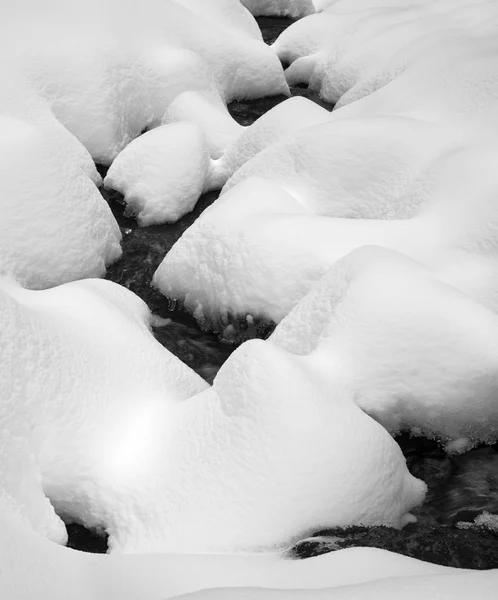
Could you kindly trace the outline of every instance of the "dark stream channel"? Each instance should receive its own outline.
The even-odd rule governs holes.
[[[419,520],[400,531],[384,527],[365,528],[361,527],[321,531],[297,544],[288,554],[293,558],[305,558],[342,548],[357,546],[371,546],[381,548],[442,565],[465,568],[486,569],[498,567],[498,534],[483,528],[461,529],[455,525],[460,521],[471,521],[484,510],[498,513],[498,446],[476,449],[458,458],[448,458],[436,442],[400,435],[397,439],[405,455],[411,472],[425,481],[429,487],[428,497],[423,506],[414,512]],[[218,370],[237,345],[222,342],[216,333],[202,331],[194,318],[177,308],[150,286],[152,276],[164,257],[183,233],[218,196],[218,192],[212,192],[201,197],[194,210],[176,223],[139,228],[135,220],[125,216],[121,195],[113,191],[102,189],[102,193],[114,213],[123,234],[123,257],[108,269],[107,278],[132,290],[146,302],[153,313],[169,320],[166,325],[154,328],[154,335],[159,342],[211,383]],[[275,96],[249,101],[234,101],[229,106],[230,113],[241,125],[248,126],[277,104],[285,100],[286,96]],[[70,547],[89,552],[107,552],[106,537],[72,523],[68,528]],[[271,44],[293,20],[267,17],[258,19],[265,41]],[[291,88],[292,95],[304,96],[327,108],[333,108],[306,87]],[[264,327],[251,335],[266,337],[272,329]],[[105,174],[105,167],[99,167],[101,174]]]

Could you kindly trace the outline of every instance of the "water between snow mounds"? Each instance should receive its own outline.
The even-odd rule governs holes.
[[[474,450],[460,457],[449,459],[435,442],[401,436],[398,440],[413,474],[426,481],[429,487],[428,500],[416,512],[418,522],[407,526],[401,531],[383,527],[317,531],[315,535],[300,542],[288,553],[290,558],[304,558],[351,546],[374,546],[439,564],[463,568],[498,568],[498,534],[482,529],[461,529],[455,525],[460,521],[473,521],[474,517],[484,510],[498,513],[498,446]],[[110,205],[123,233],[123,257],[108,269],[107,278],[132,290],[146,302],[153,313],[166,320],[162,326],[153,328],[156,339],[210,383],[218,370],[234,349],[235,345],[223,343],[215,333],[202,331],[195,319],[180,309],[150,286],[153,274],[164,257],[181,235],[218,196],[218,192],[212,192],[201,197],[194,210],[176,223],[139,228],[134,219],[125,217],[121,194],[103,188],[102,193]],[[285,100],[286,96],[275,96],[256,100],[232,102],[228,107],[232,115],[241,125],[248,126],[276,105]],[[68,528],[70,547],[89,552],[107,552],[106,537],[73,523]],[[266,43],[273,43],[280,33],[292,23],[292,19],[264,17],[257,19]],[[291,88],[291,94],[304,96],[331,110],[332,106],[325,104],[313,91],[300,87]],[[248,335],[264,337],[272,330],[265,327]],[[106,168],[100,167],[101,174],[105,175]]]

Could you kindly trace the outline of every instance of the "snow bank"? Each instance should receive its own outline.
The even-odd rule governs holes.
[[[145,134],[130,143],[115,159],[105,179],[105,185],[123,193],[128,213],[135,214],[140,225],[175,221],[193,208],[201,193],[222,187],[233,173],[246,162],[272,144],[289,137],[292,133],[329,120],[331,113],[305,98],[291,98],[276,106],[246,129],[237,124],[221,101],[215,95],[196,92],[186,92],[176,97],[162,120],[170,125],[161,127]],[[218,160],[209,160],[210,156]]]
[[[75,140],[65,135],[47,119],[42,128],[21,119],[0,114],[0,207],[2,215],[0,223],[0,272],[9,273],[25,285],[34,288],[42,288],[84,277],[99,277],[105,274],[107,264],[119,258],[121,234],[109,208],[88,176],[82,169],[73,151]]]
[[[457,3],[446,0],[412,2],[408,5],[401,1],[372,3],[367,0],[352,3],[346,0],[334,3],[322,13],[308,17],[288,28],[273,45],[283,62],[292,63],[286,73],[289,83],[308,83],[330,102],[334,103],[344,97],[344,103],[364,96],[385,85],[416,64],[423,58],[430,62],[431,58],[436,60],[436,66],[429,65],[429,72],[439,69],[443,79],[433,91],[444,93],[444,76],[458,64],[451,57],[455,50],[467,53],[467,47],[486,39],[488,46],[495,44],[493,38],[498,16],[496,4],[490,0],[476,3],[471,0],[463,0]],[[461,82],[457,96],[465,94],[466,84]],[[446,55],[451,59],[442,72],[440,67]]]
[[[322,526],[385,523],[399,528],[412,517],[407,513],[425,497],[425,484],[409,475],[400,449],[386,431],[351,403],[332,402],[298,359],[263,341],[253,340],[245,344],[232,355],[219,372],[211,389],[177,405],[169,425],[159,471],[151,464],[149,472],[154,482],[154,502],[147,501],[147,510],[137,518],[141,521],[131,529],[120,528],[111,539],[112,549],[128,552],[233,552],[281,549]],[[144,492],[136,490],[133,495],[139,498]],[[141,488],[150,484],[144,479]]]
[[[8,459],[8,471],[1,484],[11,480],[15,499],[22,505],[35,530],[63,542],[65,531],[44,498],[44,492],[61,515],[95,526],[110,524],[116,519],[125,527],[131,503],[122,503],[140,479],[137,474],[154,459],[155,437],[169,423],[166,416],[169,404],[205,389],[207,385],[192,371],[155,341],[148,328],[149,310],[140,299],[124,288],[103,280],[86,280],[43,291],[27,291],[5,277],[1,282],[0,341],[4,372],[1,384],[0,429],[3,433],[1,451]]]
[[[412,576],[416,582],[422,574],[455,573],[454,569],[440,567],[381,550],[356,548],[336,552],[303,561],[291,561],[276,555],[247,555],[243,556],[189,555],[107,556],[80,553],[53,544],[33,533],[14,508],[8,497],[1,493],[0,522],[2,530],[0,553],[2,568],[0,575],[0,594],[10,600],[31,600],[36,597],[42,600],[89,600],[106,600],[117,597],[127,600],[165,600],[184,594],[208,588],[251,586],[288,589],[315,589],[345,585],[398,576]]]
[[[328,382],[330,396],[342,395],[349,398],[393,433],[403,430],[448,442],[458,441],[460,450],[481,442],[494,442],[498,437],[498,357],[494,341],[498,332],[497,315],[436,278],[429,270],[397,253],[376,247],[364,247],[351,253],[328,272],[277,327],[270,340],[287,351],[307,357],[318,379]]]
[[[416,577],[404,577],[389,579],[372,583],[342,587],[340,589],[298,590],[290,592],[282,590],[272,590],[256,588],[244,589],[224,589],[210,590],[182,596],[182,600],[342,600],[370,600],[374,598],[381,598],[385,600],[397,600],[401,597],[405,600],[418,600],[422,597],[435,598],[442,600],[466,600],[472,596],[481,600],[493,600],[496,595],[496,586],[498,582],[498,575],[493,571],[477,573],[461,573],[453,575],[435,575]]]

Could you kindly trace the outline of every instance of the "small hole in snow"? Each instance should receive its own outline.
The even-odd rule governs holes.
[[[100,553],[105,554],[108,550],[108,536],[103,530],[88,529],[81,525],[76,523],[71,523],[66,526],[68,535],[67,547],[84,552],[93,553]]]

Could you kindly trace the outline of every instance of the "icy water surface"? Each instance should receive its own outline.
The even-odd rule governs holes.
[[[435,442],[402,436],[397,439],[406,457],[411,472],[428,483],[429,491],[425,505],[414,512],[419,520],[400,531],[383,527],[317,531],[315,535],[297,544],[288,554],[291,558],[304,558],[350,546],[374,546],[439,564],[457,567],[481,569],[498,567],[498,535],[482,529],[469,530],[456,527],[459,521],[472,521],[481,511],[498,512],[498,454],[496,446],[472,451],[460,457],[449,458]],[[150,286],[151,277],[164,257],[181,235],[218,196],[217,192],[204,195],[192,212],[174,224],[138,228],[134,219],[125,217],[120,194],[107,190],[101,191],[110,205],[123,233],[123,257],[108,269],[107,278],[128,288],[144,299],[154,314],[168,319],[167,325],[153,329],[156,339],[209,382],[235,347],[220,340],[216,334],[202,331],[194,319],[174,306]],[[232,102],[229,108],[232,115],[241,125],[249,125],[277,104],[285,100],[285,95],[256,100]],[[74,524],[68,527],[70,547],[89,552],[107,552],[106,538]],[[289,19],[259,18],[258,22],[266,42],[271,44],[293,21]],[[291,88],[291,94],[305,96],[331,110],[315,93],[305,88]],[[269,331],[263,331],[258,334],[264,337]],[[100,168],[101,174],[105,174],[105,168]]]

